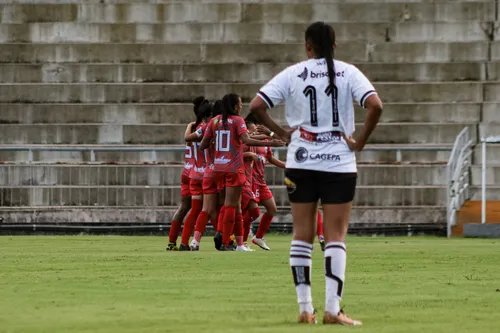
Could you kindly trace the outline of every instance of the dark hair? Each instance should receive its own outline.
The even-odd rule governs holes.
[[[309,26],[306,30],[305,35],[305,40],[310,43],[313,49],[316,56],[321,58],[325,58],[328,70],[328,77],[330,86],[335,86],[335,72],[333,58],[334,56],[333,49],[335,42],[335,32],[333,28],[329,25],[322,22],[315,22]]]
[[[222,121],[224,125],[224,128],[226,128],[229,115],[236,115],[235,109],[239,102],[240,97],[236,94],[232,93],[225,95],[222,100]]]
[[[196,122],[193,126],[192,128],[192,132],[194,132],[198,126],[203,120],[205,118],[210,118],[213,112],[213,104],[208,102],[204,103],[198,108],[197,113],[197,117]]]
[[[209,101],[204,98],[206,97],[202,96],[198,96],[193,100],[193,104],[194,106],[193,110],[196,116],[196,121],[195,125],[192,126],[192,132],[194,132],[199,124],[203,118],[200,118],[199,115],[199,111],[201,107],[207,104],[209,104]]]
[[[257,124],[257,122],[255,116],[251,113],[249,113],[245,119],[245,122],[247,126],[250,124]]]
[[[222,114],[222,100],[216,100],[214,103],[212,116],[215,117]]]

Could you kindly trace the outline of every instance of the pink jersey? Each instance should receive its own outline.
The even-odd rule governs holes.
[[[259,161],[254,164],[253,177],[253,181],[255,185],[262,186],[266,186],[265,177],[265,166],[268,162],[268,159],[273,156],[272,151],[269,147],[256,147],[256,153],[259,157]]]
[[[214,170],[217,172],[234,173],[244,173],[244,166],[242,150],[243,146],[240,140],[241,135],[248,132],[243,118],[239,116],[231,115],[228,117],[226,125],[223,123],[221,114],[218,116],[213,118],[206,129],[205,136],[215,140]]]
[[[206,163],[205,152],[200,149],[200,142],[193,142],[192,145],[193,149],[193,153],[194,167],[191,169],[189,177],[196,180],[202,180],[205,170]],[[204,123],[200,123],[197,127],[195,132],[197,133],[198,137],[202,137],[208,125]]]

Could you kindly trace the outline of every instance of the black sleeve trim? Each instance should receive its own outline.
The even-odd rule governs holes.
[[[360,101],[360,104],[363,108],[364,106],[365,100],[369,94],[376,92],[375,90],[369,90],[371,91],[366,92],[362,97]]]
[[[267,103],[270,107],[271,108],[275,107],[274,106],[273,102],[271,100],[264,92],[260,91],[258,93]]]

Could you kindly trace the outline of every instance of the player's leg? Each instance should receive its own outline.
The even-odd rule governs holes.
[[[239,175],[236,173],[226,173],[225,192],[226,192],[225,196],[224,207],[225,207],[223,223],[222,243],[221,250],[234,250],[234,248],[230,247],[229,244],[231,240],[231,236],[233,233],[236,217],[237,211],[240,206],[240,202],[242,187],[244,183],[244,174],[243,177],[243,181],[241,181]]]
[[[322,177],[321,196],[324,218],[325,250],[325,268],[326,290],[325,296],[326,300],[325,313],[323,321],[326,324],[361,325],[361,322],[351,319],[341,311],[340,304],[344,288],[346,264],[346,246],[345,242],[356,184],[356,178],[355,174],[329,174],[325,173]]]
[[[322,251],[326,250],[325,249],[324,235],[323,228],[323,218],[321,213],[319,209],[317,215],[317,232],[318,240],[320,244]]]
[[[296,289],[297,297],[299,305],[299,323],[316,323],[316,319],[312,302],[311,283],[312,252],[315,233],[317,205],[319,195],[315,186],[314,179],[314,171],[295,169],[287,169],[285,173],[286,176],[285,181],[291,204],[293,221],[293,238],[290,251],[290,264]]]
[[[197,217],[195,225],[195,230],[193,240],[190,245],[191,250],[199,250],[199,245],[209,219],[213,221],[214,226],[216,229],[217,219],[217,212],[216,208],[218,200],[217,191],[217,187],[213,179],[206,177],[203,181],[203,207],[201,212]]]
[[[246,243],[248,239],[249,236],[252,223],[254,221],[260,216],[260,210],[258,205],[256,201],[251,199],[247,207],[246,212],[244,215],[244,242]]]
[[[220,250],[222,243],[222,236],[224,221],[224,217],[225,209],[224,205],[225,193],[225,181],[223,177],[217,176],[216,181],[218,188],[218,201],[220,208],[218,211],[217,229],[213,239],[216,250]]]
[[[275,201],[273,196],[267,185],[259,187],[260,203],[265,207],[266,211],[263,215],[260,221],[258,229],[255,236],[253,237],[252,242],[257,245],[261,248],[265,250],[270,250],[264,238],[265,235],[269,229],[271,224],[274,217],[277,213],[277,209]]]
[[[171,225],[169,232],[169,243],[167,247],[167,251],[174,251],[178,250],[176,243],[178,237],[181,230],[181,225],[185,218],[191,208],[191,199],[190,186],[189,188],[190,180],[188,176],[182,175],[181,178],[181,202],[179,207],[175,213],[172,220]]]
[[[202,184],[200,180],[191,179],[190,186],[190,191],[192,195],[192,207],[188,215],[187,215],[182,233],[181,244],[179,247],[179,251],[190,251],[189,242],[190,237],[193,233],[196,221],[198,216],[202,210],[203,199],[202,188]]]

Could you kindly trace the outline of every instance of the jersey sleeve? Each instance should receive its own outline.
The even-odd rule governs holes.
[[[273,153],[271,147],[266,147],[266,158],[268,158],[268,159],[273,156]]]
[[[207,124],[201,124],[203,125],[199,127],[195,132],[198,138],[202,137],[208,126]]]
[[[290,87],[288,76],[289,71],[289,67],[278,74],[265,85],[261,88],[257,94],[260,97],[265,101],[269,108],[272,108],[287,99],[289,95]]]
[[[204,131],[204,136],[210,138],[210,140],[213,136],[215,127],[214,119],[212,119],[206,127]]]
[[[244,133],[248,133],[248,129],[247,128],[244,119],[240,117],[237,117],[235,123],[238,137],[239,137]]]
[[[356,67],[352,65],[352,73],[349,82],[351,89],[352,98],[363,107],[366,100],[369,96],[376,94],[376,91],[374,87],[365,75]]]

